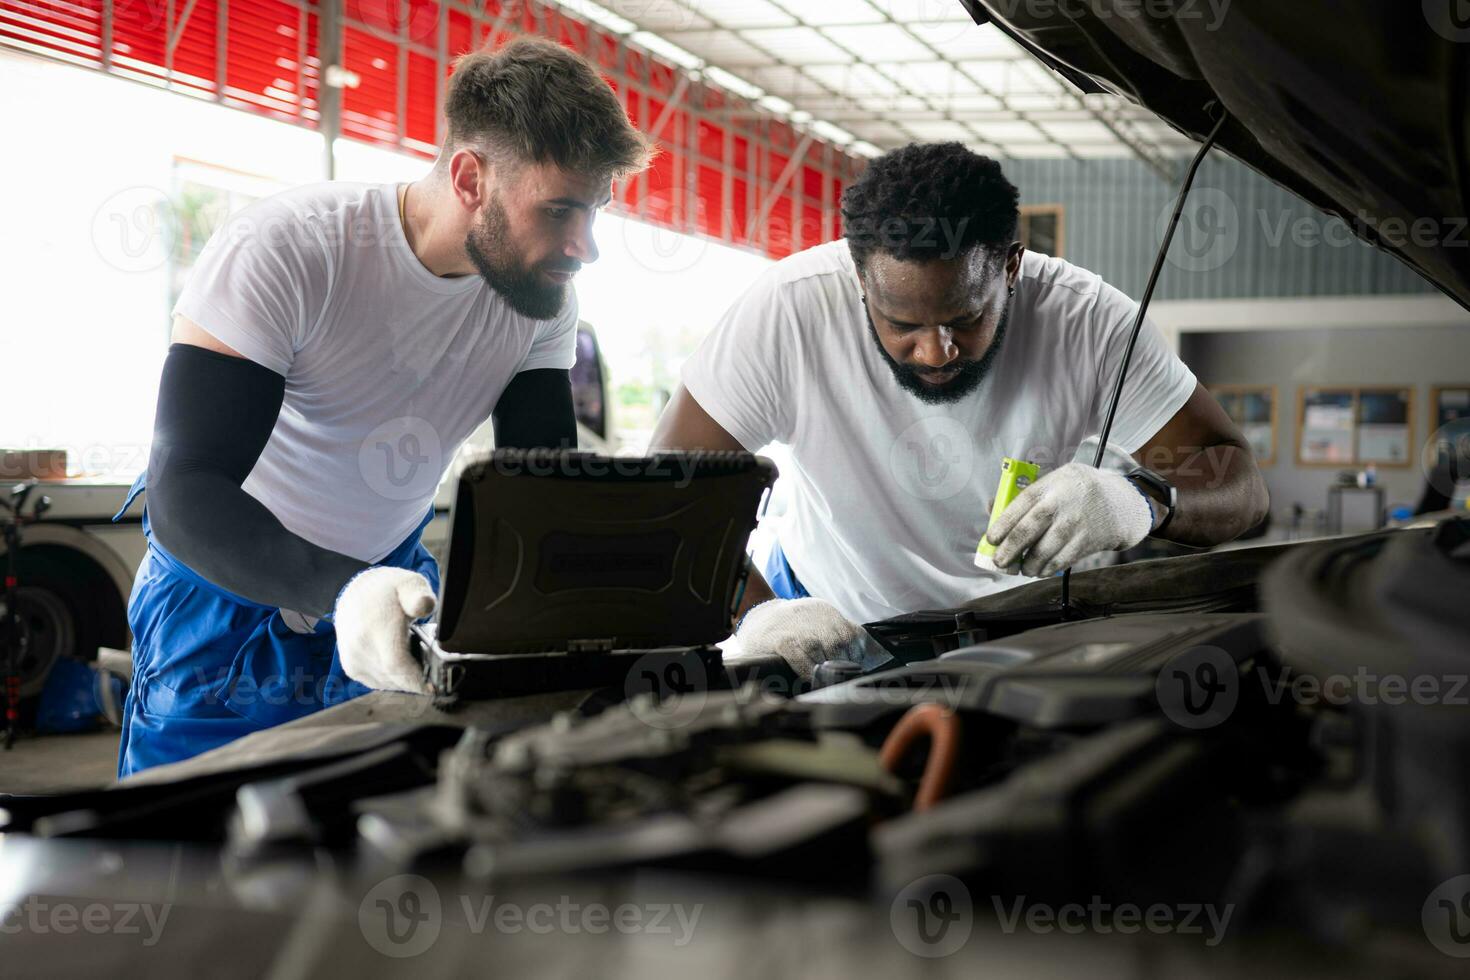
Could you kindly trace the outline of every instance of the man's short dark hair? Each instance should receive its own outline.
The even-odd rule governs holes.
[[[470,53],[457,58],[448,86],[445,111],[448,127],[445,159],[453,150],[468,146],[485,151],[493,163],[522,164],[552,162],[569,173],[618,179],[645,169],[653,155],[653,144],[631,125],[614,92],[587,60],[553,41],[523,36],[496,50]]]
[[[959,142],[926,144],[910,144],[873,160],[859,178],[845,189],[842,199],[844,234],[860,272],[873,252],[883,252],[905,262],[955,258],[978,245],[999,256],[1018,237],[1018,189],[1006,179],[997,161],[971,151]]]

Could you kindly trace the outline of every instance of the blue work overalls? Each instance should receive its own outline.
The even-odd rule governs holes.
[[[128,607],[134,674],[124,709],[118,764],[119,778],[150,767],[183,760],[260,729],[279,724],[360,695],[370,689],[342,673],[332,622],[322,619],[310,633],[294,632],[278,610],[237,596],[202,578],[153,540],[146,505],[141,522],[149,549],[137,572]],[[433,513],[432,508],[415,531],[377,564],[411,569],[426,576],[437,593],[440,576],[436,561],[419,540]],[[116,522],[145,488],[145,473],[133,484]]]

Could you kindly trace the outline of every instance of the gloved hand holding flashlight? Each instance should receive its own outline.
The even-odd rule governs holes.
[[[1154,511],[1147,498],[1124,475],[1074,462],[1058,468],[1030,485],[991,523],[986,536],[995,547],[994,566],[1008,573],[1039,577],[1050,576],[1094,553],[1127,549],[1141,542],[1154,527]]]

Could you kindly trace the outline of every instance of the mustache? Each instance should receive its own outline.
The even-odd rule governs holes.
[[[939,368],[926,367],[920,368],[907,363],[903,365],[913,374],[920,377],[935,378],[948,376],[959,372],[978,362],[972,359],[958,359],[943,367]]]

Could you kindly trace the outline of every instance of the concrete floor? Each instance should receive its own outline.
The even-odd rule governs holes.
[[[119,732],[108,730],[97,733],[19,737],[10,752],[0,751],[0,793],[25,794],[46,794],[102,786],[115,780]]]

